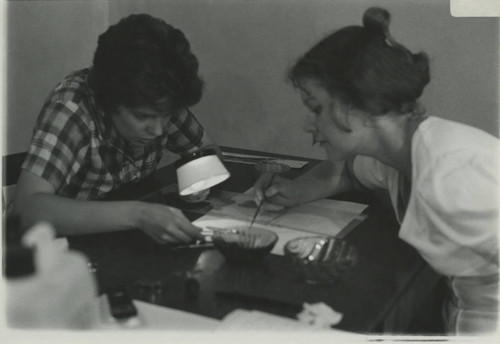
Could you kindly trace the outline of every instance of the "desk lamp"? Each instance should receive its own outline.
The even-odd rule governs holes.
[[[205,190],[222,182],[230,177],[230,173],[226,169],[217,155],[214,149],[202,149],[194,153],[177,161],[175,165],[176,169],[180,195],[184,196]]]

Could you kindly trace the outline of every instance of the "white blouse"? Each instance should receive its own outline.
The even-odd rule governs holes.
[[[480,276],[498,273],[499,193],[499,172],[500,144],[497,138],[481,130],[459,123],[435,117],[429,117],[420,124],[412,139],[412,171],[411,186],[405,187],[402,173],[372,158],[361,156],[356,157],[353,167],[355,176],[362,184],[371,189],[383,188],[388,191],[400,225],[399,237],[417,249],[424,259],[439,273],[450,276]],[[405,212],[405,199],[408,201]]]

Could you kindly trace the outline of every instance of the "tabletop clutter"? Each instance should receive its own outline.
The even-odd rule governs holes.
[[[321,284],[334,282],[342,272],[354,266],[358,253],[357,249],[346,241],[338,238],[325,236],[305,236],[288,241],[284,247],[285,257],[289,258],[300,272],[306,282],[312,284]],[[202,232],[206,240],[212,242],[215,248],[219,250],[229,264],[250,265],[260,264],[273,248],[278,240],[278,235],[271,230],[259,227],[236,226],[232,228],[216,228],[208,226]]]
[[[106,292],[93,300],[94,307],[85,307],[78,328],[90,328],[94,330],[134,329],[141,330],[203,330],[219,332],[228,330],[299,331],[323,331],[344,336],[370,330],[372,325],[362,315],[359,320],[364,322],[361,327],[352,326],[353,312],[343,301],[337,303],[336,296],[345,294],[345,288],[359,272],[359,266],[351,272],[352,267],[366,263],[363,259],[371,252],[360,252],[356,240],[351,241],[347,234],[368,217],[367,204],[328,199],[319,200],[276,212],[262,209],[251,228],[250,224],[257,208],[252,189],[237,192],[230,188],[212,188],[208,196],[202,203],[183,205],[194,214],[193,224],[202,229],[198,243],[167,247],[158,250],[132,233],[108,234],[104,240],[100,236],[76,237],[70,240],[71,247],[89,255],[89,259],[84,267],[86,277],[101,278],[112,271],[114,275],[127,276],[118,280],[105,280],[101,287],[118,284],[126,287],[137,310],[137,315],[124,319],[113,318]],[[149,269],[142,270],[137,264],[122,264],[110,263],[106,259],[113,256],[123,261],[131,255],[135,262],[143,257]],[[181,256],[185,264],[171,272],[172,266],[154,262]],[[116,242],[115,235],[126,244],[124,249],[106,243]],[[204,302],[200,297],[206,288],[213,288],[213,296],[207,296]],[[44,321],[37,324],[31,323],[31,327],[46,326],[48,317],[44,316]],[[68,325],[67,317],[63,311],[64,326]],[[145,246],[152,253],[144,256]],[[366,303],[361,295],[360,305]],[[207,276],[213,280],[205,284]],[[281,289],[290,285],[290,290]],[[129,236],[134,243],[128,241]]]
[[[253,190],[249,189],[244,193],[211,194],[207,200],[212,206],[211,210],[193,223],[202,228],[199,244],[212,243],[216,249],[220,251],[229,264],[252,265],[262,264],[267,255],[271,253],[283,255],[293,263],[301,273],[305,282],[312,284],[322,284],[334,282],[342,272],[355,265],[358,253],[356,248],[345,240],[335,236],[341,233],[351,222],[358,223],[364,219],[362,212],[367,206],[354,203],[329,200],[322,200],[278,212],[261,210],[262,203],[257,205],[253,198]],[[271,180],[278,174],[289,170],[288,166],[280,163],[266,161],[254,164],[254,169],[260,173],[271,173]],[[306,216],[307,225],[301,222]]]

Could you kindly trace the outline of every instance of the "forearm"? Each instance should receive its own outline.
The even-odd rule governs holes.
[[[348,191],[353,190],[353,184],[346,167],[346,163],[342,162],[334,163],[328,160],[325,160],[304,174],[295,179],[294,183],[297,188],[301,190],[301,198],[302,202],[306,202],[336,195]]]
[[[14,205],[14,213],[20,216],[23,227],[28,227],[39,221],[45,220],[53,224],[60,235],[68,235],[93,233],[131,229],[136,227],[139,220],[137,215],[140,211],[141,203],[133,201],[119,201],[115,202],[107,201],[84,201],[66,198],[52,194],[38,193],[19,200]]]

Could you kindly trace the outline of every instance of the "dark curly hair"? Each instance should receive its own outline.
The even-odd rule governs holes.
[[[298,61],[289,71],[288,76],[294,86],[299,87],[303,78],[311,78],[319,80],[330,93],[337,95],[340,99],[374,115],[378,115],[393,111],[402,113],[419,111],[417,100],[430,80],[429,62],[426,53],[412,54],[409,50],[394,40],[389,33],[390,13],[384,9],[378,8],[369,8],[363,15],[363,26],[348,26],[337,31],[322,40],[304,55]]]
[[[188,41],[182,32],[163,21],[146,14],[135,14],[122,19],[116,24],[109,27],[107,31],[99,36],[97,48],[95,52],[90,80],[91,86],[95,93],[97,102],[101,105],[106,112],[113,112],[119,106],[133,107],[142,106],[151,106],[160,111],[176,111],[193,105],[199,102],[202,94],[203,82],[198,75],[198,60],[192,52]]]

